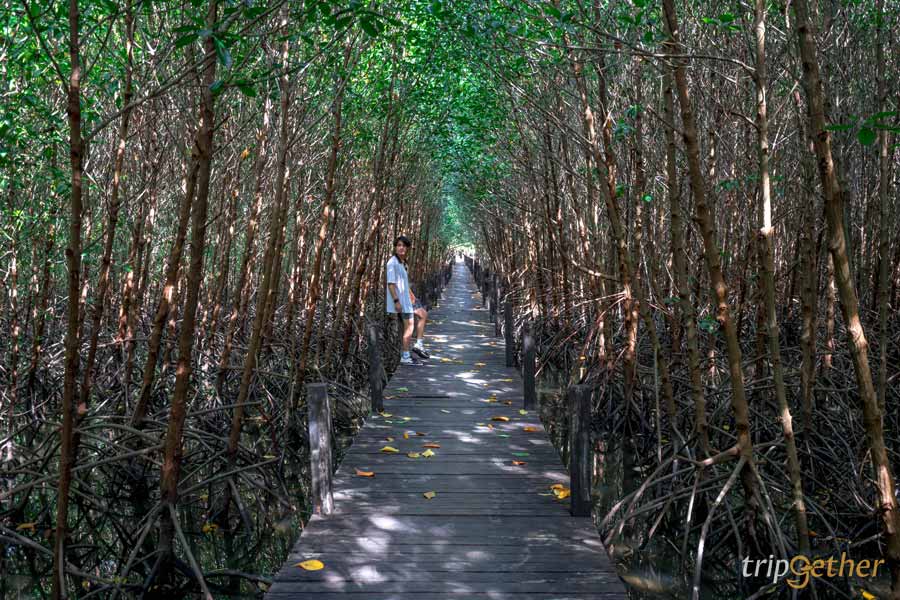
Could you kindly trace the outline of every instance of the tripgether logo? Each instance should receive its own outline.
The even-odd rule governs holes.
[[[835,557],[811,559],[804,555],[797,555],[790,559],[775,559],[772,554],[768,558],[752,560],[746,556],[742,562],[742,573],[744,577],[771,577],[773,584],[790,572],[794,577],[786,580],[787,584],[794,589],[803,589],[809,584],[811,578],[856,576],[862,578],[878,576],[878,568],[886,562],[882,559],[869,560],[865,559],[856,561],[846,557],[846,552],[842,552],[839,559]]]

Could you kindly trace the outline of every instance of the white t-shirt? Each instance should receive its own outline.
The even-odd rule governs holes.
[[[406,313],[413,313],[413,308],[410,293],[410,289],[407,271],[403,265],[396,256],[392,256],[387,263],[387,271],[386,280],[387,284],[395,283],[401,307],[401,312]],[[388,313],[397,313],[395,307],[389,286],[386,286],[386,309]]]

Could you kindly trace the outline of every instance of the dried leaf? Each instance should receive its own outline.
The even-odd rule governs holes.
[[[523,426],[523,431],[528,432],[537,432],[541,430],[537,427],[533,426],[525,426],[524,428]]]
[[[406,455],[410,458],[418,458],[422,455],[418,452],[410,452]]]
[[[391,453],[395,453],[399,452],[399,450],[391,446],[385,446],[379,451],[384,452]]]
[[[416,434],[418,436],[425,436],[426,434],[427,433],[417,431]]]
[[[503,403],[507,405],[512,405],[513,402],[509,400],[508,400]]]
[[[385,440],[389,442],[394,441],[394,438],[392,437],[386,437]]]
[[[431,450],[429,449],[422,452],[422,456],[425,457],[430,457],[435,455],[435,453]]]
[[[405,439],[409,439],[409,434],[410,433],[406,432],[403,434],[403,438]]]
[[[374,477],[375,473],[371,471],[365,471],[358,469],[356,469],[356,473],[358,476],[367,477]]]
[[[570,490],[568,489],[562,489],[564,490],[559,490],[556,494],[556,498],[560,500],[564,499],[570,496]]]
[[[324,567],[324,563],[316,559],[311,559],[296,564],[295,566],[299,567],[305,570],[313,571],[316,570],[320,570]]]
[[[520,409],[519,412],[519,414],[523,415],[527,415],[528,413],[528,411],[524,409]]]
[[[527,464],[527,462],[525,461],[512,460],[512,464],[516,466],[521,466]]]
[[[428,492],[423,493],[423,496],[428,499],[432,499],[436,496],[436,492],[432,491],[428,491]]]
[[[441,447],[440,444],[431,442],[432,443],[427,443],[423,445],[423,447],[428,448],[439,448]]]
[[[380,412],[379,414],[383,417],[388,418],[394,415],[391,414],[393,413]]]
[[[473,366],[481,367],[486,366],[486,363],[482,362],[477,362],[473,364],[475,365]]]
[[[507,422],[510,420],[509,417],[503,416],[494,416],[490,419],[493,421],[498,421]]]

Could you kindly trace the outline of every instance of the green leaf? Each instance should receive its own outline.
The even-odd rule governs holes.
[[[179,49],[188,45],[193,42],[197,39],[197,32],[192,32],[194,33],[187,34],[176,40],[175,44],[175,48]]]
[[[365,33],[371,37],[378,37],[378,31],[375,26],[371,19],[360,19],[359,24]]]
[[[216,37],[212,37],[215,47],[216,53],[220,61],[227,70],[232,66],[232,57],[222,41]]]
[[[874,131],[867,127],[862,127],[858,132],[858,139],[861,144],[865,146],[870,145],[874,143],[876,139],[876,135]]]
[[[652,196],[652,195],[648,193],[643,195],[642,200],[645,202],[652,202],[653,197]]]
[[[256,97],[257,93],[254,87],[250,84],[245,82],[241,82],[236,84],[241,93],[249,97]]]

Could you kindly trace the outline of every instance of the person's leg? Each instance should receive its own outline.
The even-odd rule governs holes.
[[[404,330],[402,340],[402,346],[403,356],[409,356],[412,339],[413,329],[413,317],[412,313],[403,313],[402,317],[404,320]]]
[[[420,307],[415,310],[415,314],[418,318],[417,328],[416,335],[417,339],[417,343],[421,344],[424,338],[424,334],[428,313],[424,307]]]

